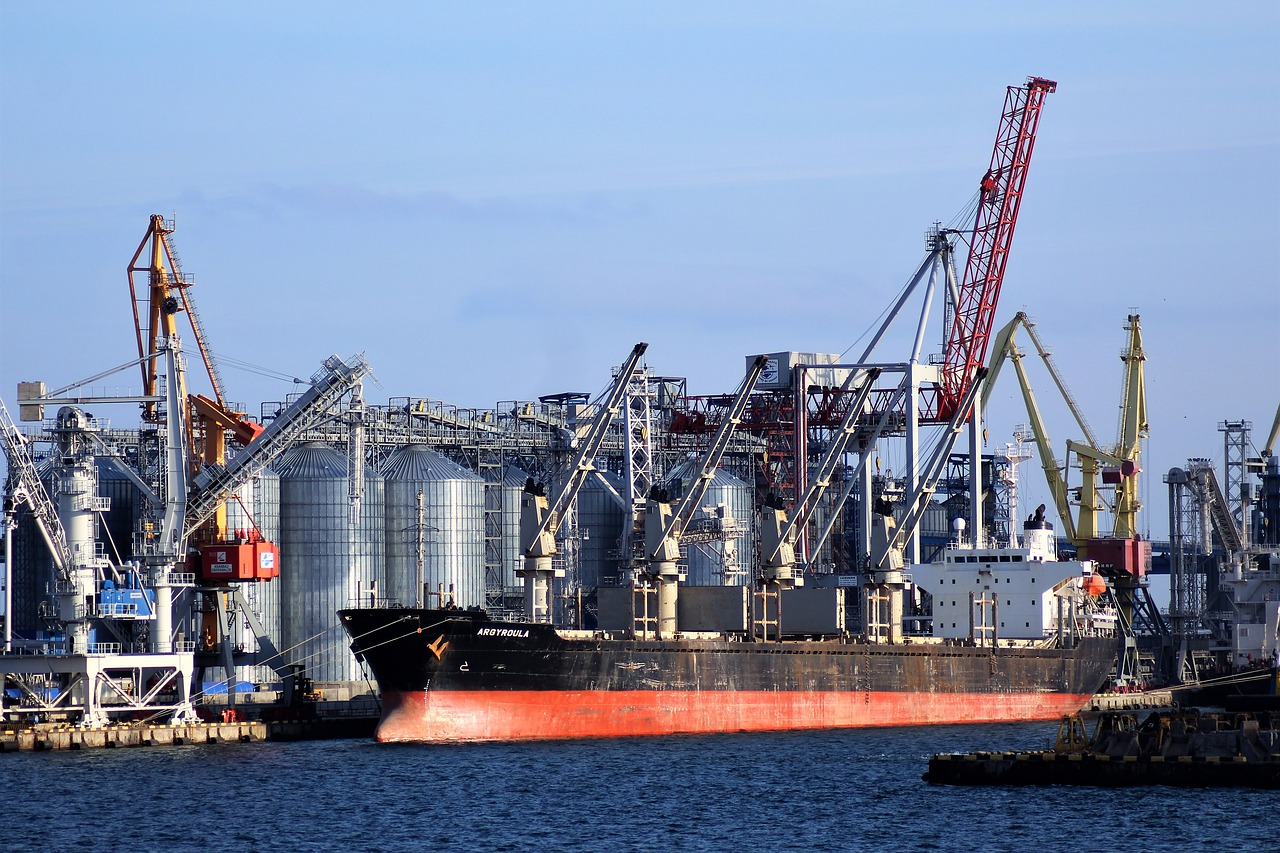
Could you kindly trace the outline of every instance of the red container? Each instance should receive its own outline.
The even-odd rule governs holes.
[[[238,582],[268,580],[279,576],[279,550],[272,542],[253,542],[220,544],[203,548],[200,575],[203,580],[218,582]]]
[[[1144,540],[1132,539],[1098,538],[1089,540],[1087,548],[1088,558],[1097,563],[1099,571],[1106,577],[1116,577],[1122,575],[1129,575],[1135,578],[1144,577],[1150,558],[1151,544]]]

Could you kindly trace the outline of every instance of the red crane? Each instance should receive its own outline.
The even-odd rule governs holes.
[[[972,234],[963,278],[957,289],[954,317],[947,329],[940,383],[920,388],[919,422],[923,424],[947,424],[984,365],[996,309],[1045,95],[1056,91],[1056,81],[1030,76],[1024,85],[1008,87],[989,167],[980,183],[978,204]],[[763,472],[768,489],[799,496],[796,453],[803,446],[808,428],[834,425],[840,422],[851,394],[844,392],[820,391],[826,399],[813,400],[807,388],[796,393],[760,392],[741,429],[768,438],[771,469]],[[718,424],[710,398],[686,398],[684,412],[678,413],[668,432],[702,434],[712,432]],[[893,389],[878,389],[874,395],[876,411],[881,411],[893,395]]]
[[[1023,86],[1009,86],[989,166],[980,184],[980,196],[966,265],[944,354],[940,387],[923,403],[924,422],[947,422],[985,361],[988,343],[1045,96],[1056,91],[1056,81],[1030,76]]]

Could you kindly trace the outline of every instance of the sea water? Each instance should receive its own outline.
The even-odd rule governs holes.
[[[1274,792],[1232,789],[935,786],[920,780],[932,753],[1044,748],[1057,732],[1055,723],[1029,723],[507,744],[391,745],[362,740],[146,748],[1,755],[0,850],[13,851],[514,851],[967,851],[1280,851],[1280,797]]]

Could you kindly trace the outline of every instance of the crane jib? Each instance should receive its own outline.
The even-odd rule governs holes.
[[[964,275],[959,290],[954,319],[947,340],[942,371],[942,388],[928,417],[931,422],[945,422],[954,412],[984,361],[1036,136],[1040,114],[1045,96],[1056,90],[1056,82],[1032,76],[1026,84],[1008,89],[989,168],[980,182],[980,197]]]

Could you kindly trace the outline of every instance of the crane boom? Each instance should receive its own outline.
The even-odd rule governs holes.
[[[554,573],[552,559],[556,553],[555,534],[588,475],[594,471],[594,459],[605,438],[609,427],[619,412],[631,379],[647,347],[647,342],[636,343],[624,364],[619,370],[610,389],[600,403],[574,458],[569,465],[569,474],[549,501],[542,486],[529,479],[521,501],[520,532],[524,565],[520,572],[525,581],[526,617],[535,622],[545,622],[550,620],[549,583]]]
[[[1278,406],[1271,430],[1265,446],[1261,455],[1268,458],[1272,455],[1277,443],[1277,439],[1280,438],[1280,406]]]
[[[55,507],[38,475],[37,470],[26,446],[26,440],[16,426],[2,400],[0,400],[0,427],[4,432],[4,446],[9,472],[9,485],[7,497],[12,499],[14,506],[26,502],[33,513],[37,527],[45,541],[51,555],[55,569],[61,578],[72,565],[72,558],[63,527]]]
[[[594,460],[605,438],[608,428],[618,413],[631,376],[647,348],[647,343],[642,342],[635,345],[606,396],[601,402],[575,457],[570,464],[569,476],[549,504],[536,529],[528,536],[522,536],[525,556],[532,556],[539,542],[550,537],[554,554],[554,537],[565,511],[573,502],[589,474],[594,470]]]
[[[649,560],[654,561],[662,559],[661,553],[668,539],[678,539],[705,495],[728,446],[734,429],[741,422],[752,392],[768,360],[766,356],[761,355],[756,358],[735,393],[730,406],[717,431],[701,460],[699,472],[695,481],[686,492],[677,506],[665,520],[658,532],[659,541],[656,547],[650,549]],[[678,541],[676,545],[677,553],[673,559],[678,558]]]
[[[1059,465],[1052,451],[1052,443],[1023,361],[1023,355],[1016,345],[1016,332],[1022,327],[1030,334],[1039,354],[1053,376],[1058,389],[1066,401],[1081,428],[1088,437],[1092,434],[1052,363],[1047,350],[1033,331],[1033,325],[1024,312],[1018,312],[1012,320],[997,333],[981,395],[981,408],[986,409],[1002,365],[1007,360],[1013,363],[1037,451],[1056,511],[1064,526],[1064,531],[1068,539],[1075,543],[1077,538],[1075,522],[1071,514],[1063,465]]]
[[[673,637],[678,629],[678,615],[680,542],[682,534],[705,495],[737,425],[741,423],[752,392],[768,361],[762,354],[754,360],[735,393],[731,403],[701,461],[697,476],[673,512],[664,490],[656,489],[650,494],[645,511],[645,547],[648,563],[646,571],[657,587],[658,637]]]
[[[901,522],[892,533],[884,553],[872,556],[873,568],[877,571],[884,571],[890,564],[900,568],[901,550],[921,520],[932,496],[937,489],[947,460],[955,441],[972,411],[973,405],[978,396],[979,384],[973,382],[967,388],[957,407],[953,412],[945,430],[930,456],[922,467],[919,485],[904,500],[907,510]],[[983,367],[978,369],[975,378],[980,382],[987,371]]]
[[[776,537],[768,536],[769,554],[762,549],[762,565],[774,567],[785,543],[794,543],[795,531],[804,529],[815,511],[820,499],[829,487],[838,465],[848,446],[858,430],[857,422],[864,409],[874,383],[881,371],[877,369],[851,374],[850,381],[862,380],[845,414],[808,486],[806,493],[796,506],[794,514],[785,524]]]
[[[946,422],[959,405],[983,364],[1019,210],[1044,98],[1056,90],[1056,82],[1031,76],[1023,86],[1008,88],[989,168],[981,182],[980,195],[968,258],[945,348],[938,408],[932,420]]]

